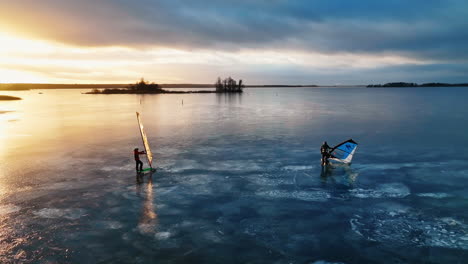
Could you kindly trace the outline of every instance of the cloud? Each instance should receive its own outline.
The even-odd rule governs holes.
[[[0,23],[3,27],[12,26],[25,34],[69,44],[85,46],[169,47],[190,50],[213,50],[272,49],[297,50],[332,53],[354,52],[363,53],[393,53],[420,58],[429,58],[443,60],[468,60],[468,3],[463,0],[420,0],[408,1],[404,0],[384,1],[365,0],[359,1],[335,0],[322,1],[316,0],[291,1],[281,0],[247,0],[227,1],[205,0],[196,1],[182,0],[163,0],[159,1],[145,0],[136,1],[126,0],[82,0],[78,1],[66,0],[15,0],[3,5],[0,9]]]
[[[386,1],[364,0],[359,1],[339,0],[239,0],[235,1],[203,0],[98,0],[18,0],[12,1],[0,0],[0,29],[2,33],[27,36],[29,40],[16,40],[0,36],[0,67],[48,77],[51,82],[131,82],[143,76],[158,82],[190,82],[209,83],[217,76],[240,76],[249,84],[279,83],[292,84],[360,84],[402,81],[429,82],[433,81],[464,82],[468,71],[468,2],[464,0],[398,0]]]

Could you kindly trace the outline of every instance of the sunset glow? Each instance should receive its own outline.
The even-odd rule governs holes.
[[[273,67],[283,67],[287,65],[291,67],[314,70],[344,69],[348,67],[359,68],[370,68],[380,65],[424,64],[429,62],[389,54],[380,56],[373,55],[344,53],[336,54],[324,54],[316,52],[285,51],[277,50],[261,50],[245,49],[233,52],[225,51],[219,51],[215,52],[207,50],[188,51],[180,49],[157,47],[141,49],[126,47],[74,47],[58,43],[14,37],[10,35],[0,35],[0,40],[3,44],[0,53],[2,59],[0,65],[0,80],[4,83],[18,82],[31,83],[42,83],[46,82],[59,83],[93,83],[132,82],[142,76],[147,76],[166,83],[185,82],[183,76],[198,76],[197,82],[211,82],[213,74],[200,72],[195,67],[216,67],[219,73],[232,71],[242,71],[242,68]]]
[[[311,4],[301,3],[290,5],[282,1],[275,4],[240,2],[236,8],[240,12],[227,12],[221,17],[218,10],[232,10],[220,2],[216,8],[206,8],[199,4],[168,3],[149,3],[129,6],[125,3],[98,2],[59,2],[42,3],[25,0],[10,3],[0,7],[0,83],[16,82],[87,83],[130,83],[142,77],[161,83],[212,83],[217,76],[224,75],[240,76],[252,84],[278,83],[313,84],[364,84],[375,81],[383,82],[396,80],[417,81],[455,81],[463,79],[466,66],[465,59],[452,53],[467,47],[456,33],[458,28],[465,28],[464,23],[454,18],[447,20],[443,11],[463,10],[463,3],[455,2],[435,11],[428,6],[420,10],[414,7],[420,13],[426,11],[433,15],[395,17],[380,7],[370,5],[359,8],[347,3],[342,3],[334,9],[320,3]],[[436,70],[447,65],[453,69],[449,72]],[[355,9],[355,16],[341,11]],[[400,3],[388,4],[390,8],[399,8]],[[302,14],[299,10],[308,10],[312,12]],[[413,7],[405,6],[410,12]],[[22,19],[17,19],[20,12]],[[441,26],[442,21],[448,25]]]

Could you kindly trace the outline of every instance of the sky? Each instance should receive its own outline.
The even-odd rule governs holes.
[[[268,0],[97,0],[0,0],[0,83],[16,82],[27,83],[131,83],[141,78],[160,83],[213,83],[218,76],[244,80],[245,84],[290,84],[351,85],[382,83],[395,81],[418,82],[468,82],[468,1],[463,0]]]

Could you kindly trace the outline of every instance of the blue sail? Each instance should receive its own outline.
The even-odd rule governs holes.
[[[351,139],[348,140],[343,142],[337,145],[331,149],[330,153],[331,157],[330,160],[332,160],[344,163],[351,163],[354,154],[357,148],[357,143]]]

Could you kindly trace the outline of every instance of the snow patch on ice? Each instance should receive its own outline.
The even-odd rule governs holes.
[[[15,205],[11,204],[8,204],[4,205],[0,205],[0,216],[16,212],[20,210],[21,208]]]
[[[75,220],[80,218],[86,214],[86,210],[79,208],[70,208],[66,209],[52,208],[44,208],[37,211],[34,211],[33,214],[39,217],[46,218],[63,218],[71,220]]]
[[[259,176],[255,175],[252,177],[248,177],[249,180],[254,183],[263,186],[270,186],[285,185],[289,185],[294,184],[294,178],[284,178],[286,177],[280,178],[269,178],[263,175]]]
[[[309,166],[301,165],[303,166],[297,165],[287,165],[289,166],[284,166],[283,168],[284,170],[299,171],[306,170],[310,170],[316,167],[314,166]]]
[[[420,193],[418,194],[417,195],[417,196],[424,197],[434,198],[439,199],[453,197],[452,195],[445,193]]]
[[[210,170],[220,171],[233,171],[237,172],[241,171],[245,172],[246,171],[262,171],[265,169],[264,168],[255,162],[246,160],[231,160],[229,161],[215,162],[210,166]]]
[[[169,232],[158,232],[155,234],[155,238],[158,240],[165,240],[171,237],[171,233]]]
[[[179,160],[174,164],[168,168],[166,169],[169,171],[175,173],[179,173],[188,170],[198,169],[202,169],[202,167],[199,162],[198,162],[194,160],[182,159],[183,160]]]
[[[410,195],[410,191],[408,187],[401,183],[392,183],[388,184],[383,184],[379,185],[376,189],[363,189],[359,188],[350,190],[351,196],[359,198],[403,198]]]
[[[324,202],[331,198],[330,194],[326,192],[321,190],[303,191],[291,191],[272,190],[270,191],[258,192],[257,195],[267,198],[276,199],[296,199],[305,201]]]

